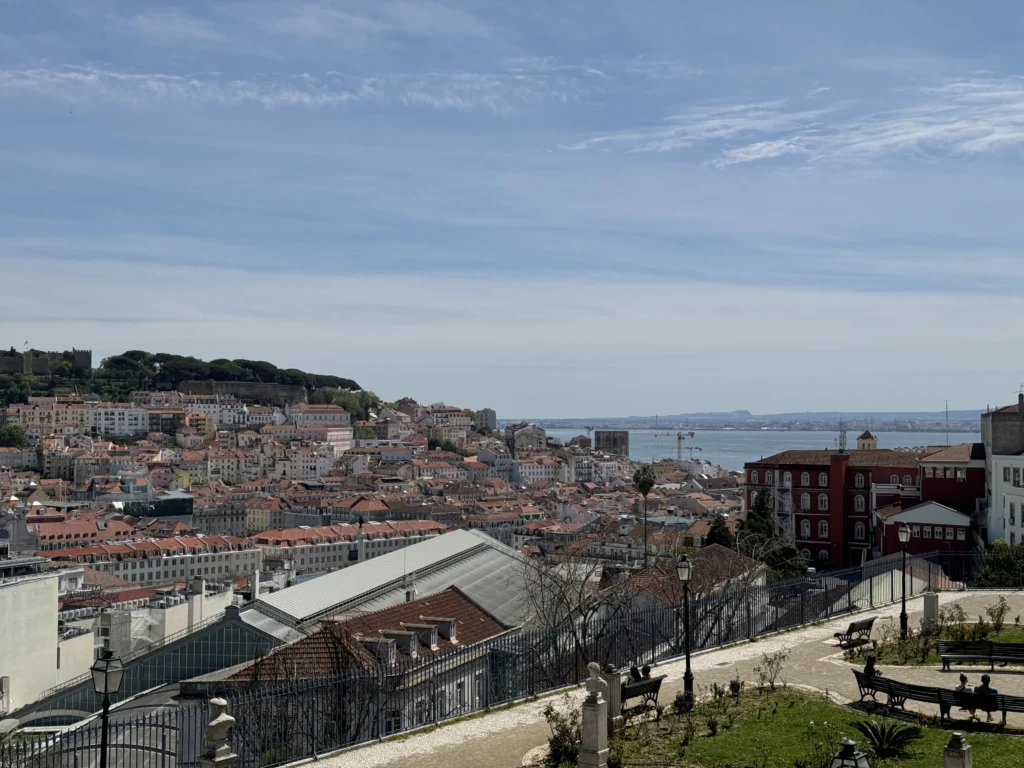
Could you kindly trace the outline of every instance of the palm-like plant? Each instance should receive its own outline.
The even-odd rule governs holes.
[[[864,735],[873,754],[879,759],[890,758],[900,758],[906,755],[912,743],[924,737],[921,728],[915,725],[884,719],[880,720],[868,720],[855,723],[852,725]]]
[[[649,493],[656,483],[656,477],[653,467],[649,464],[642,464],[635,472],[633,478],[634,487],[641,493],[644,501],[644,528],[643,532],[644,540],[644,565],[646,568],[648,561],[647,516],[648,518],[647,499]]]

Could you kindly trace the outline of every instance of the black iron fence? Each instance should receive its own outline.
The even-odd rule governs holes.
[[[230,741],[244,768],[276,766],[492,708],[583,682],[590,661],[622,668],[665,661],[682,655],[682,605],[637,604],[599,609],[587,617],[553,627],[510,632],[484,643],[408,664],[368,669],[330,678],[237,684],[210,683],[207,693],[226,696],[236,724]],[[691,649],[698,652],[901,600],[905,580],[907,598],[929,591],[958,589],[978,578],[991,563],[969,556],[940,554],[908,558],[905,576],[900,555],[871,561],[860,567],[834,571],[776,583],[723,584],[709,594],[692,596],[689,603]],[[174,768],[192,765],[200,752],[202,727],[209,713],[203,700],[132,718],[115,712],[109,764],[112,768]],[[0,746],[0,768],[93,765],[99,744],[99,723],[93,721],[42,739],[23,738]],[[1007,574],[1019,574],[1007,564]]]
[[[123,715],[114,710],[111,714],[108,735],[107,765],[111,768],[191,768],[198,765],[198,757],[201,753],[203,731],[210,717],[208,703],[195,701],[144,714]],[[19,732],[12,735],[6,743],[0,744],[0,768],[98,768],[102,741],[102,725],[98,717],[62,732],[42,734]]]

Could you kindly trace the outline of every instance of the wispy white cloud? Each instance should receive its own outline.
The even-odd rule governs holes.
[[[968,155],[1024,147],[1024,77],[968,77],[896,94],[902,105],[864,115],[855,103],[843,102],[817,109],[795,108],[782,101],[696,108],[672,116],[656,125],[601,134],[561,148],[570,150],[615,149],[636,152],[663,152],[706,144],[705,160],[719,166],[767,160],[797,154],[805,164],[833,160],[862,160],[900,154],[923,155]],[[818,88],[809,95],[821,95],[826,91]]]
[[[0,71],[0,97],[31,94],[77,102],[103,100],[136,104],[163,102],[227,105],[255,104],[269,108],[300,107],[338,107],[355,104],[420,107],[441,110],[485,109],[499,112],[530,104],[577,101],[584,95],[585,86],[576,77],[541,73],[531,75],[509,72],[427,72],[356,76],[332,70],[324,74],[273,75],[261,78],[231,79],[214,73],[193,75],[123,72],[89,67],[41,68]]]
[[[602,134],[562,148],[569,150],[586,150],[598,148],[621,149],[640,152],[661,152],[674,150],[708,142],[730,140],[754,135],[811,129],[821,124],[821,119],[829,110],[784,111],[782,102],[775,101],[750,104],[699,107],[673,116],[656,126]]]

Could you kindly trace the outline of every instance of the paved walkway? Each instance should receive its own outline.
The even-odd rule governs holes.
[[[545,742],[549,733],[541,712],[550,697],[404,738],[355,749],[317,763],[328,768],[370,768],[415,765],[419,768],[519,768],[526,752]],[[792,652],[782,674],[789,684],[828,691],[839,700],[855,701],[859,698],[856,682],[832,635],[849,625],[850,617],[843,617],[830,622],[719,650],[703,652],[691,658],[698,691],[714,682],[724,684],[737,676],[749,684],[756,679],[753,670],[763,654],[788,649]],[[934,668],[881,666],[889,676],[907,682],[952,688],[957,677]],[[960,603],[970,618],[983,614],[985,607],[996,602],[998,594],[990,592],[939,593],[940,604]],[[668,675],[659,699],[667,706],[681,686],[685,662],[677,661],[657,666],[655,673]],[[1024,695],[1024,671],[999,673],[998,668],[992,683],[1002,692]],[[899,604],[862,614],[879,616],[874,633],[886,622],[898,622]],[[1024,593],[1006,593],[1010,608],[1008,624],[1018,615],[1024,615]],[[923,600],[916,598],[907,602],[911,627],[917,627]],[[1009,725],[1024,728],[1024,715],[1010,715]],[[967,672],[975,685],[984,668]],[[921,705],[921,711],[937,715],[937,708]],[[579,702],[584,694],[579,689],[570,694]]]

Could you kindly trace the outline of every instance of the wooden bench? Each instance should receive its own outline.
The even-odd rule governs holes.
[[[940,717],[944,720],[950,717],[953,706],[971,711],[1002,712],[1002,724],[1006,724],[1007,712],[1024,713],[1024,697],[999,694],[991,694],[959,692],[952,690],[904,683],[879,676],[868,675],[858,670],[853,670],[856,678],[862,702],[868,695],[877,702],[877,693],[885,693],[887,697],[886,706],[904,709],[907,701],[937,704],[940,710]]]
[[[839,640],[840,647],[845,647],[856,641],[862,641],[866,642],[870,637],[873,625],[878,617],[874,616],[849,623],[850,624],[845,632],[838,632],[833,635]]]
[[[994,670],[995,661],[1024,664],[1024,644],[1018,643],[1004,643],[989,641],[945,641],[939,640],[937,644],[937,650],[942,660],[942,671],[949,671],[951,663],[957,662],[981,661],[990,663],[990,670]]]
[[[666,674],[657,677],[636,681],[631,679],[622,683],[621,694],[622,715],[627,720],[631,716],[642,712],[657,705],[658,697],[662,683],[667,678]],[[630,707],[625,706],[630,699],[640,699],[640,703]]]

